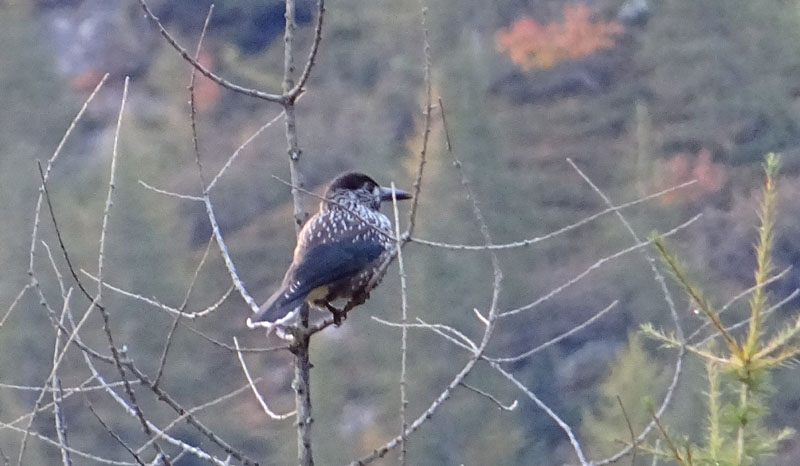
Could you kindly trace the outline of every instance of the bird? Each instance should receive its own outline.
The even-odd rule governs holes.
[[[293,319],[304,302],[315,308],[332,312],[336,326],[351,308],[364,303],[369,296],[369,288],[374,288],[382,279],[386,269],[382,264],[393,252],[397,242],[391,235],[391,222],[380,210],[382,203],[393,199],[402,200],[413,198],[408,192],[381,186],[365,174],[357,172],[345,172],[333,179],[327,187],[317,212],[301,227],[291,263],[279,287],[264,303],[256,314],[246,321],[249,328],[265,326],[285,325]],[[344,309],[338,309],[331,303],[343,299],[349,301]]]

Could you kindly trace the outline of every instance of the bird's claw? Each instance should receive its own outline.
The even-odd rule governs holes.
[[[346,311],[338,309],[329,303],[326,304],[327,309],[332,313],[333,317],[333,322],[335,326],[339,327],[344,319],[346,318]]]

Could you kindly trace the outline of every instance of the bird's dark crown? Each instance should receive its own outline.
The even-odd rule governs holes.
[[[325,210],[337,205],[345,206],[345,208],[355,208],[359,205],[367,206],[374,210],[380,209],[380,187],[372,178],[362,173],[352,172],[348,172],[340,175],[330,182],[325,194],[325,198],[333,203],[321,202],[321,209]]]
[[[325,193],[325,200],[321,204],[321,210],[326,210],[336,206],[342,206],[348,208],[366,207],[373,210],[379,210],[382,202],[392,200],[392,190],[379,185],[370,177],[362,173],[354,172],[347,172],[338,176],[329,184]],[[394,194],[398,200],[410,199],[411,195],[399,189],[395,189]]]
[[[343,190],[364,190],[370,192],[372,192],[378,185],[372,178],[362,173],[354,172],[346,172],[336,177],[328,186],[325,197],[330,198],[334,195],[336,191]]]

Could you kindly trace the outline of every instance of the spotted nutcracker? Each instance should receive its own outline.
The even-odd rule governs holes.
[[[394,240],[382,232],[391,233],[391,221],[380,212],[381,202],[392,200],[392,188],[381,187],[370,177],[361,173],[350,172],[339,175],[328,186],[318,212],[310,218],[300,231],[292,262],[279,288],[260,308],[258,312],[248,322],[248,326],[284,324],[291,320],[304,301],[317,308],[331,310],[338,325],[343,313],[331,304],[338,299],[348,300],[351,307],[363,303],[368,297],[368,284],[373,280],[377,285],[385,271],[378,270],[395,246]],[[395,188],[395,196],[397,200],[410,199],[411,195]]]

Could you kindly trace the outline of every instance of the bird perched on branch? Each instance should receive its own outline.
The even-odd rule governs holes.
[[[392,201],[392,189],[380,186],[370,177],[362,173],[349,172],[340,175],[329,183],[318,212],[310,218],[300,231],[292,262],[278,290],[263,304],[255,315],[247,321],[248,327],[269,326],[286,323],[291,320],[304,302],[318,308],[330,310],[334,316],[334,322],[338,325],[348,310],[366,301],[369,295],[369,288],[376,286],[385,272],[385,266],[381,271],[381,264],[391,255],[396,244],[391,232],[391,221],[380,212],[381,202]],[[411,195],[395,188],[394,193],[397,200],[410,199]],[[337,309],[331,302],[344,299],[348,301],[344,309]]]

